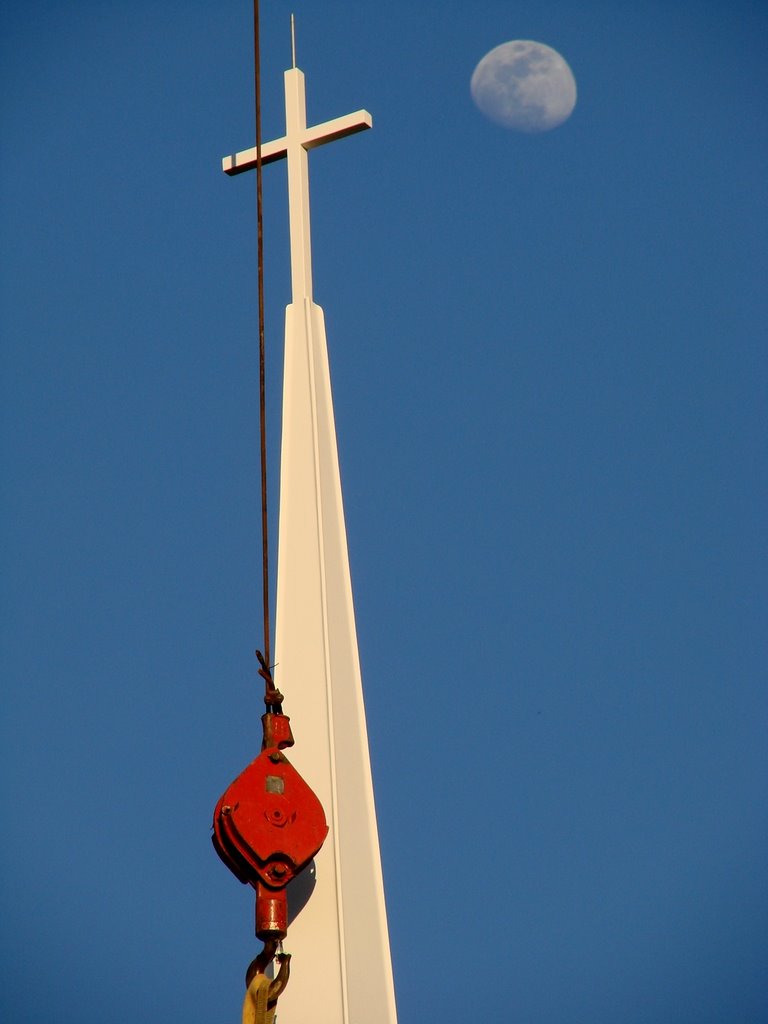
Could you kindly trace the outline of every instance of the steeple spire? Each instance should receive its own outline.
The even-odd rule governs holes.
[[[262,165],[287,157],[288,166],[292,299],[286,310],[274,680],[290,701],[296,743],[290,759],[320,799],[331,830],[314,862],[288,885],[288,947],[293,955],[292,982],[280,999],[280,1024],[396,1024],[395,1000],[347,546],[323,310],[313,300],[308,171],[308,150],[372,126],[371,116],[362,110],[313,127],[307,127],[304,74],[295,66],[285,72],[286,135],[261,147]],[[256,167],[256,148],[223,159],[223,170],[231,175]]]

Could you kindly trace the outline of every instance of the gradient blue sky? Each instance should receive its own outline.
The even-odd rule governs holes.
[[[367,107],[375,129],[311,154],[315,294],[326,313],[400,1022],[560,1024],[760,1024],[768,1020],[766,848],[766,369],[768,9],[759,2],[263,2],[264,138],[283,134],[282,71],[290,63],[289,12],[294,9],[312,122]],[[218,861],[208,841],[212,808],[221,791],[258,750],[260,693],[252,651],[260,643],[254,178],[222,175],[220,157],[253,144],[251,18],[249,1],[8,2],[0,15],[3,429],[2,1018],[10,1023],[125,1024],[139,1020],[204,1024],[239,1020],[243,970],[254,953],[251,898]],[[511,38],[533,38],[559,49],[574,70],[580,98],[569,122],[544,136],[513,135],[482,118],[469,99],[469,75],[487,50]],[[271,472],[276,480],[283,307],[289,299],[285,168],[265,169]],[[286,698],[300,743],[302,715]]]

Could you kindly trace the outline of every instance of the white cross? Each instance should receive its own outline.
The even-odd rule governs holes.
[[[293,302],[300,302],[305,298],[312,299],[311,242],[310,233],[308,172],[307,150],[372,127],[372,116],[364,109],[312,127],[307,127],[304,73],[294,66],[284,73],[286,118],[286,135],[261,146],[262,166],[287,156],[288,165],[289,209],[292,291]],[[223,158],[222,167],[226,174],[234,175],[256,167],[258,149],[254,148]]]

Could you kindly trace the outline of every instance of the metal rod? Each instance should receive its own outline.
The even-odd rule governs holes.
[[[266,664],[271,665],[269,582],[269,565],[266,444],[265,340],[264,319],[264,278],[263,213],[261,140],[261,106],[259,5],[258,0],[254,0],[254,80],[257,158],[256,163],[257,205],[258,316],[259,326],[259,394],[261,493],[262,557],[262,586],[264,653]]]
[[[290,16],[291,32],[292,62],[292,67],[296,69],[296,54],[295,31],[295,17],[292,12]]]

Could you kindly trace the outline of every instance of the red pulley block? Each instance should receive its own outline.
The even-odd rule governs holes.
[[[329,832],[321,802],[279,748],[293,744],[288,716],[269,713],[263,716],[264,746],[261,753],[230,785],[217,803],[214,814],[213,844],[222,860],[242,883],[252,885],[256,890],[256,935],[263,939],[285,936],[287,929],[287,904],[285,886],[312,860]]]

